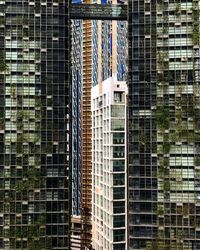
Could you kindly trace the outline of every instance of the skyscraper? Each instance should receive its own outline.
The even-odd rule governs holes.
[[[69,119],[70,91],[68,83],[69,70],[69,47],[68,4],[64,1],[47,1],[27,0],[9,1],[0,1],[0,113],[1,117],[0,144],[0,249],[68,249],[69,199],[69,144],[70,140],[69,129]]]
[[[72,110],[72,188],[71,193],[72,191],[72,197],[71,201],[72,203],[71,226],[71,242],[70,246],[72,250],[75,249],[80,249],[81,243],[81,234],[82,230],[81,221],[81,178],[82,156],[82,152],[81,148],[82,142],[81,130],[82,114],[82,62],[82,20],[75,19],[77,20],[72,20],[72,26],[71,30],[72,34],[72,56],[71,60],[72,64]]]
[[[81,144],[82,138],[81,134],[82,106],[82,52],[82,20],[72,20],[72,145],[73,149],[72,160],[72,215],[80,215],[81,197],[81,171],[82,159]]]
[[[129,47],[129,61],[128,80],[129,92],[128,153],[128,169],[129,179],[128,202],[129,214],[128,219],[129,232],[128,249],[185,249],[189,250],[200,249],[199,184],[199,130],[199,83],[200,79],[199,68],[199,1],[147,1],[129,0],[129,27],[128,31]]]
[[[126,101],[127,87],[125,82],[120,82],[115,78],[108,78],[108,79],[92,88],[92,181],[92,228],[92,241],[93,249],[98,250],[102,249],[109,250],[126,249],[126,216],[127,212],[126,205],[126,140]]]

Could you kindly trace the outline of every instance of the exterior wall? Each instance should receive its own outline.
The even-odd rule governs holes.
[[[112,52],[113,56],[116,52],[117,57],[116,55],[117,58],[113,58],[113,63],[117,62],[115,66],[113,66],[113,73],[116,74],[117,72],[117,80],[120,81],[125,81],[126,79],[127,71],[126,66],[127,56],[127,22],[123,21],[117,21],[116,30],[117,37],[115,38],[117,43],[116,49]],[[114,45],[113,48],[114,50]]]
[[[69,52],[70,47],[68,38],[69,30],[67,18],[68,4],[64,1],[52,1],[47,3],[43,1],[6,1],[0,1],[0,89],[0,113],[1,117],[0,140],[0,241],[0,249],[68,249],[69,195],[69,142],[70,137],[69,130],[70,89],[68,84]]]
[[[82,137],[81,133],[82,113],[82,86],[83,82],[82,69],[83,38],[83,20],[72,20],[72,149],[73,147],[72,154],[72,206],[71,223],[70,246],[71,250],[76,250],[81,249],[82,228],[81,211],[81,181],[82,159]],[[80,3],[80,0],[73,0],[73,3]]]
[[[129,88],[129,164],[128,168],[129,176],[129,219],[129,249],[200,249],[199,214],[199,91],[199,1],[182,1],[178,3],[164,1],[152,2],[130,0],[129,5],[129,60],[129,78],[128,82]]]
[[[82,52],[82,20],[73,20],[72,23],[72,146],[73,150],[72,159],[72,215],[80,215],[81,199],[81,164],[82,160],[81,147],[82,142],[81,133],[81,119],[82,111],[81,113],[82,87],[82,56],[81,58]]]
[[[101,84],[92,88],[92,178],[93,182],[92,189],[92,200],[93,202],[92,213],[93,231],[92,229],[93,239],[93,248],[96,250],[102,249],[109,250],[119,249],[121,250],[126,249],[126,176],[126,100],[127,88],[125,82],[119,82],[114,78],[109,78]]]
[[[99,27],[98,22],[97,20],[93,20],[92,23],[92,33],[93,31],[92,40],[92,47],[93,51],[92,56],[92,86],[94,86],[98,84],[98,78],[99,72],[98,74],[99,66],[98,68],[99,62],[99,55],[98,51],[99,47],[98,46],[98,41],[99,43],[101,38],[98,35],[97,36]]]

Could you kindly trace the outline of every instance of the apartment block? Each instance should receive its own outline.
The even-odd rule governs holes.
[[[126,216],[127,212],[126,179],[126,103],[127,87],[124,81],[117,81],[117,77],[112,77],[99,84],[92,88],[91,101],[92,99],[92,181],[92,245],[95,250],[101,250],[99,249],[109,250],[126,249]]]

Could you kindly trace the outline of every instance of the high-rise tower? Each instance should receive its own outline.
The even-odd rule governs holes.
[[[72,191],[72,197],[71,201],[72,203],[71,226],[71,246],[70,244],[71,249],[80,249],[81,241],[81,215],[80,217],[81,209],[81,169],[82,163],[81,165],[82,160],[81,143],[82,139],[81,132],[81,127],[82,111],[81,107],[82,95],[82,56],[81,58],[82,52],[82,20],[75,19],[77,20],[72,20],[72,26],[71,30],[72,34],[72,61],[71,59],[72,67],[72,127]]]
[[[200,208],[199,189],[200,181],[199,162],[200,129],[199,116],[200,112],[199,99],[200,80],[199,55],[199,1],[147,1],[129,0],[129,26],[128,30],[129,48],[129,71],[128,75],[129,97],[129,113],[128,134],[129,156],[128,160],[129,186],[128,194],[129,202],[129,216],[128,220],[129,226],[129,249],[186,249],[191,250],[200,248],[200,218],[199,214]]]
[[[108,79],[92,88],[92,178],[93,182],[92,189],[92,199],[93,203],[92,210],[92,223],[93,227],[92,234],[93,248],[96,250],[102,249],[107,250],[126,250],[126,216],[127,212],[126,205],[126,154],[126,101],[127,87],[125,82],[119,82],[114,77]]]
[[[82,99],[82,56],[81,58],[82,52],[82,20],[73,20],[72,23],[72,30],[71,28],[72,34],[72,146],[73,150],[72,159],[72,215],[80,215],[81,199],[81,169],[82,161],[81,142],[82,138],[81,133],[81,123],[82,109],[81,105]]]
[[[68,82],[69,56],[69,29],[67,17],[68,7],[66,1],[50,1],[24,0],[12,1],[6,0],[0,2],[0,117],[0,228],[0,249],[68,249],[69,197],[69,143],[70,139],[69,130],[69,118],[70,92]]]

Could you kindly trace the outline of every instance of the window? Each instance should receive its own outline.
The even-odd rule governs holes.
[[[111,122],[111,130],[116,131],[123,131],[125,128],[125,120],[124,119],[120,119],[114,120],[114,118]]]
[[[113,246],[113,250],[125,250],[125,244],[114,244]]]
[[[125,241],[125,230],[114,230],[113,233],[114,242]]]
[[[114,201],[113,204],[113,212],[114,214],[119,213],[125,213],[125,202],[123,201]]]
[[[125,215],[116,215],[118,216],[114,216],[114,228],[119,227],[124,227],[125,225]]]
[[[113,177],[113,185],[115,186],[120,185],[124,185],[125,183],[125,175],[123,174],[114,174]]]
[[[125,93],[123,92],[115,91],[114,94],[114,102],[117,103],[124,103],[125,101]]]
[[[115,187],[113,191],[113,199],[124,199],[125,197],[125,189],[121,187]]]
[[[113,158],[123,158],[125,155],[125,147],[123,146],[114,146],[113,149]]]
[[[112,105],[111,108],[111,117],[121,117],[121,118],[125,116],[125,106],[119,105]]]
[[[113,133],[113,144],[124,144],[125,140],[125,136],[124,133]]]
[[[117,172],[120,171],[124,171],[125,161],[123,160],[113,160],[113,171]]]

